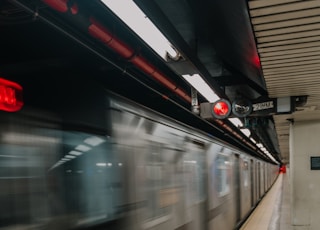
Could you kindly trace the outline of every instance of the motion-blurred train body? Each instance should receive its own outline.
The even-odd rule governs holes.
[[[90,90],[90,84],[79,84],[75,86],[64,81],[40,82],[23,79],[15,79],[24,89],[24,107],[16,113],[0,111],[1,128],[0,133],[0,229],[130,229],[134,230],[147,229],[153,230],[166,229],[192,230],[215,229],[222,230],[235,229],[248,214],[274,182],[278,174],[278,166],[263,161],[243,152],[208,134],[146,108],[122,97],[94,86],[94,90]]]

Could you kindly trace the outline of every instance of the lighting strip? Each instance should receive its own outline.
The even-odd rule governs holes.
[[[112,11],[143,40],[161,57],[165,60],[167,59],[167,53],[170,57],[174,58],[179,55],[175,48],[174,48],[167,39],[142,11],[132,0],[101,0],[102,4],[103,3]]]
[[[238,118],[228,118],[228,120],[232,123],[238,128],[243,126],[243,125],[242,121]]]
[[[84,153],[91,150],[92,148],[88,146],[83,144],[80,144],[76,146],[74,150],[72,150],[52,166],[49,170],[49,171],[71,160],[73,160],[80,156]],[[92,146],[93,147],[95,147],[105,142],[105,140],[101,138],[95,136],[91,136],[91,137],[86,138],[83,142]],[[106,165],[111,166],[112,166],[111,162]],[[122,164],[118,166],[122,166]],[[102,165],[98,165],[96,166],[100,166]],[[99,164],[101,163],[96,163]]]
[[[214,102],[220,99],[215,93],[210,86],[206,83],[202,77],[198,74],[190,75],[186,74],[181,76],[191,85],[204,97],[210,102]]]

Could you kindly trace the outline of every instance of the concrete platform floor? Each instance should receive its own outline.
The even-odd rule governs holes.
[[[286,174],[280,174],[275,183],[259,204],[254,212],[250,216],[247,221],[243,224],[240,230],[292,230],[290,215],[290,197],[289,174],[289,169]]]

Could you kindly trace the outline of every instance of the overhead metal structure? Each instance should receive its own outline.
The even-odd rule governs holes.
[[[201,76],[210,86],[220,98],[230,101],[244,101],[259,102],[269,98],[294,97],[296,111],[292,114],[283,115],[261,114],[253,118],[240,115],[246,129],[250,129],[251,136],[243,135],[242,130],[235,126],[227,119],[214,121],[227,133],[231,134],[247,146],[254,150],[260,151],[260,143],[277,159],[288,163],[288,129],[290,121],[300,119],[317,119],[318,101],[320,97],[317,85],[319,80],[318,41],[319,32],[318,17],[320,11],[318,1],[270,0],[254,0],[250,1],[220,0],[212,1],[180,0],[176,1],[166,0],[133,0],[166,37],[179,53],[176,57],[163,60],[140,38],[127,26],[100,0],[85,1],[81,0],[7,0],[0,2],[2,25],[24,23],[28,33],[23,43],[27,47],[24,58],[34,58],[38,67],[40,62],[48,64],[51,60],[44,58],[46,52],[42,52],[30,41],[35,40],[40,44],[49,40],[39,38],[39,28],[48,31],[39,21],[45,22],[64,34],[98,57],[98,59],[89,59],[77,54],[81,52],[67,41],[62,42],[67,48],[63,47],[64,60],[59,57],[56,61],[57,65],[73,64],[78,61],[90,61],[90,71],[101,78],[109,86],[116,90],[116,84],[121,84],[120,92],[155,108],[160,108],[172,115],[179,112],[169,111],[176,107],[166,104],[166,99],[181,108],[180,114],[186,120],[194,116],[184,112],[191,107],[191,87],[182,76]],[[8,60],[3,59],[0,65],[2,70],[17,71],[16,64],[13,68]],[[55,47],[46,49],[58,56],[61,48],[56,41],[52,41]],[[4,31],[19,36],[20,32],[12,27],[3,26]],[[130,76],[130,78],[119,77],[112,80],[103,76],[107,75]],[[206,98],[198,94],[199,103],[206,102]],[[30,62],[19,64],[32,68]],[[198,126],[205,130],[204,121]],[[150,97],[144,96],[151,91]],[[152,102],[157,99],[157,106]],[[163,100],[158,100],[159,94]],[[41,34],[45,38],[49,35]],[[312,115],[307,111],[313,111]]]

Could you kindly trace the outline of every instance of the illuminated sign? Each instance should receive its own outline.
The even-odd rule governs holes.
[[[0,79],[0,110],[6,111],[9,112],[14,112],[18,111],[22,108],[23,104],[22,97],[22,87],[18,84],[14,82],[1,78]]]

